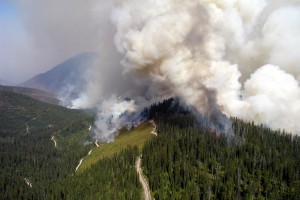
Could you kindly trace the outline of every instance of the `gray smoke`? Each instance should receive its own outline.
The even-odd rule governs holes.
[[[220,116],[216,118],[219,124],[226,126],[226,120],[221,116],[232,116],[259,123],[263,123],[274,129],[284,129],[299,135],[300,125],[298,121],[300,114],[300,90],[299,86],[300,76],[300,58],[298,54],[300,46],[300,2],[293,0],[254,0],[250,1],[240,0],[199,0],[195,1],[185,0],[161,0],[157,1],[149,0],[114,0],[111,6],[106,7],[109,14],[104,16],[99,12],[99,18],[106,22],[101,30],[103,38],[99,42],[98,51],[102,57],[87,74],[86,79],[89,86],[83,93],[81,97],[73,102],[73,107],[97,107],[99,115],[96,124],[101,139],[126,124],[126,120],[120,117],[125,112],[135,112],[144,106],[156,101],[173,96],[179,97],[185,104],[196,109],[196,112],[209,116]],[[128,96],[131,100],[124,100]]]

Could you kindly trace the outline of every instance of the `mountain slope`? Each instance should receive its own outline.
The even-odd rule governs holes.
[[[95,148],[88,156],[84,158],[82,165],[79,167],[78,172],[81,172],[89,168],[94,164],[100,161],[104,158],[108,158],[113,156],[115,154],[119,153],[123,150],[129,147],[132,147],[137,146],[139,150],[140,151],[141,151],[144,145],[144,143],[154,137],[154,135],[150,133],[153,129],[153,125],[151,123],[147,122],[129,131],[127,130],[122,130],[118,136],[116,138],[114,142],[108,143],[103,143],[98,146],[100,147]]]
[[[140,144],[140,140],[134,141],[138,136],[138,132],[133,130],[133,137],[122,132],[123,143],[114,154],[110,154],[109,157],[101,158],[101,162],[95,163],[81,173],[74,174],[78,161],[94,148],[94,143],[90,140],[89,131],[94,119],[92,114],[84,111],[67,109],[63,107],[41,102],[31,98],[25,95],[13,92],[10,87],[4,87],[0,91],[0,199],[140,199],[141,195],[141,188],[135,168],[135,160],[139,153],[138,148],[133,144]],[[147,134],[151,136],[151,125],[147,124],[149,130]],[[130,180],[130,183],[124,180]]]
[[[22,87],[6,86],[0,86],[0,90],[9,90],[16,93],[22,94],[29,97],[34,99],[40,101],[47,103],[54,104],[58,105],[59,104],[59,100],[52,94],[48,93],[47,92],[35,89]]]
[[[232,126],[235,134],[235,138],[227,139],[225,134],[215,133],[210,129],[200,129],[196,126],[197,120],[187,113],[170,113],[166,112],[167,106],[152,106],[152,112],[158,128],[158,136],[145,145],[143,149],[143,159],[144,173],[148,178],[151,190],[155,199],[251,199],[299,199],[300,187],[300,137],[289,134],[282,131],[273,131],[269,128],[262,125],[256,125],[253,123],[246,123],[237,119],[232,119]]]
[[[58,106],[41,102],[22,94],[15,93],[9,88],[0,89],[0,188],[0,199],[43,199],[47,188],[53,187],[57,181],[71,175],[74,171],[78,159],[87,153],[92,146],[87,143],[90,139],[88,128],[93,122],[93,115],[79,110],[71,110]],[[54,143],[53,138],[57,144]]]
[[[44,73],[40,74],[21,84],[20,86],[26,87],[33,88],[46,91],[54,94],[58,96],[63,95],[72,98],[77,96],[79,92],[83,89],[84,81],[82,75],[85,70],[91,65],[93,61],[97,56],[93,53],[82,53],[70,58],[63,62],[59,64],[50,70]]]
[[[9,130],[15,132],[21,132],[20,127],[30,120],[34,120],[34,124],[35,128],[40,129],[48,128],[45,125],[53,124],[55,123],[57,127],[62,127],[66,123],[72,120],[80,119],[81,117],[85,115],[83,111],[66,109],[66,108],[60,106],[44,103],[31,98],[25,95],[19,93],[15,93],[12,88],[8,87],[2,87],[0,90],[0,122],[1,120],[0,127],[1,132]]]

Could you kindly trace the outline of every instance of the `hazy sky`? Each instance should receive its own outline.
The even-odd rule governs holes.
[[[69,0],[60,1],[20,0],[0,0],[0,78],[12,82],[18,82],[23,81],[37,74],[45,71],[68,58],[82,52],[94,50],[96,37],[99,31],[96,22],[96,16],[97,6],[91,6],[91,1]]]

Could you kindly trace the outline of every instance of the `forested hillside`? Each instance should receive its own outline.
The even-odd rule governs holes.
[[[40,102],[30,98],[24,95],[15,93],[8,88],[0,90],[0,199],[71,199],[140,199],[141,195],[141,188],[135,168],[135,160],[139,153],[138,147],[125,148],[117,154],[111,156],[103,159],[99,162],[94,164],[88,169],[80,173],[75,173],[75,169],[80,159],[86,156],[91,149],[96,148],[89,134],[89,129],[93,122],[93,114],[84,111],[72,110],[57,106]]]
[[[91,167],[80,173],[65,179],[57,184],[57,191],[55,195],[49,195],[48,199],[66,199],[71,200],[76,199],[80,200],[84,199],[91,200],[97,199],[114,200],[128,199],[141,200],[141,190],[142,190],[135,167],[136,158],[139,154],[138,147],[130,147],[119,153],[107,158],[102,159]]]
[[[168,100],[161,104],[153,106],[150,110],[150,114],[155,118],[158,126],[158,136],[146,144],[143,150],[143,162],[144,170],[149,180],[151,189],[156,200],[161,199],[300,199],[300,138],[292,136],[283,132],[273,131],[266,127],[254,125],[253,123],[245,123],[237,119],[233,119],[233,126],[235,133],[235,139],[228,141],[224,135],[215,134],[210,130],[201,130],[195,125],[195,121],[191,115],[186,112],[174,113],[174,104],[173,100]]]
[[[93,115],[84,111],[72,110],[57,106],[40,102],[21,94],[14,93],[8,88],[0,90],[0,189],[1,199],[44,199],[47,193],[50,193],[52,187],[56,181],[71,175],[80,157],[86,154],[90,147],[87,142],[91,138],[88,134],[88,128],[93,122]]]
[[[8,90],[0,90],[0,199],[137,199],[141,199],[142,190],[135,167],[136,158],[142,153],[142,168],[148,179],[153,196],[156,200],[161,199],[299,199],[300,189],[300,138],[278,131],[272,131],[266,127],[243,122],[237,119],[232,119],[235,138],[228,140],[224,134],[214,133],[211,129],[199,128],[193,116],[186,110],[181,108],[178,103],[172,99],[154,105],[147,109],[143,113],[156,121],[158,137],[150,137],[143,148],[127,144],[130,139],[140,138],[135,131],[152,131],[151,127],[143,125],[134,130],[134,134],[126,136],[125,132],[120,135],[121,140],[111,145],[103,145],[103,148],[94,149],[95,155],[102,156],[91,164],[86,169],[75,174],[75,169],[80,159],[86,157],[95,146],[89,135],[89,128],[93,121],[93,114],[77,110],[71,110],[61,107],[40,102]],[[103,156],[105,147],[114,145],[127,147],[113,155]]]
[[[153,130],[153,126],[151,123],[147,122],[142,124],[141,124],[137,127],[130,130],[124,129],[120,130],[118,134],[116,137],[114,142],[109,143],[97,142],[100,144],[98,148],[94,148],[92,152],[87,156],[84,159],[82,163],[78,169],[77,173],[81,173],[83,171],[87,169],[92,165],[96,163],[104,158],[108,158],[114,156],[112,155],[117,154],[128,147],[132,147],[136,146],[140,152],[143,147],[146,141],[149,140],[155,136],[150,132]]]
[[[43,91],[35,89],[22,87],[8,86],[0,86],[0,90],[6,90],[11,91],[15,93],[22,94],[29,97],[34,99],[40,101],[47,103],[58,105],[60,102],[53,94]]]

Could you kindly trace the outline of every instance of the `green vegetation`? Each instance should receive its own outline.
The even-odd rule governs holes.
[[[140,199],[141,195],[141,188],[135,168],[135,162],[136,158],[140,153],[143,143],[148,139],[152,137],[150,133],[153,127],[149,124],[145,124],[128,132],[123,130],[117,138],[116,146],[104,153],[104,157],[99,158],[100,162],[94,163],[85,170],[75,175],[75,169],[80,159],[84,157],[94,146],[90,139],[88,132],[88,128],[93,122],[93,114],[78,110],[70,110],[62,107],[40,102],[21,94],[17,94],[8,89],[0,89],[0,199],[101,199]],[[112,143],[108,144],[103,144],[95,150],[96,155],[104,147],[109,147]],[[53,136],[58,145],[54,145]]]
[[[6,86],[1,86],[0,84],[0,90],[8,90],[13,92],[16,93],[24,95],[34,99],[40,101],[47,103],[58,105],[59,104],[59,100],[55,98],[56,97],[52,94],[48,93],[44,91],[39,90],[31,88],[18,87]]]
[[[150,187],[156,200],[163,199],[299,199],[300,189],[300,138],[289,134],[277,131],[273,131],[263,126],[258,126],[251,123],[245,123],[236,119],[233,120],[233,126],[236,136],[239,142],[228,142],[227,138],[223,135],[214,134],[211,130],[199,130],[195,124],[192,116],[183,112],[175,114],[166,112],[160,112],[158,108],[154,106],[150,111],[153,116],[155,116],[158,127],[158,136],[146,144],[143,150],[143,163],[144,171],[149,180]]]
[[[140,126],[129,131],[126,130],[122,130],[118,136],[116,138],[114,142],[110,143],[103,143],[98,147],[93,150],[92,153],[85,158],[81,166],[79,167],[78,172],[81,172],[88,168],[100,160],[107,157],[108,158],[113,156],[113,155],[118,153],[130,146],[133,147],[133,146],[137,146],[139,150],[140,151],[141,151],[143,146],[146,141],[154,137],[155,136],[150,133],[153,129],[153,125],[150,125],[152,124],[148,122],[141,125]]]
[[[65,199],[72,200],[76,199],[81,200],[98,199],[113,200],[130,199],[141,200],[141,190],[142,190],[135,167],[136,158],[139,154],[139,150],[135,147],[129,147],[108,158],[103,158],[103,159],[77,175],[69,177],[57,184],[58,191],[51,195],[46,199]]]
[[[75,121],[87,119],[89,121],[84,121],[86,128],[92,122],[93,118],[93,114],[88,114],[83,111],[66,109],[66,108],[54,105],[41,102],[24,95],[15,93],[8,89],[0,89],[0,129],[2,133],[9,134],[27,134],[27,132],[34,132],[43,131],[47,129],[54,131],[60,129],[65,128],[67,123],[69,124]],[[28,124],[29,130],[26,130]]]
[[[300,189],[300,138],[264,127],[233,119],[233,128],[235,132],[235,140],[230,141],[223,135],[216,134],[211,130],[200,130],[191,114],[178,106],[172,99],[153,106],[143,111],[156,121],[158,136],[154,137],[151,133],[153,126],[149,123],[145,123],[138,127],[129,131],[122,130],[113,143],[102,143],[97,149],[89,137],[88,130],[93,121],[93,114],[78,110],[70,110],[62,107],[39,102],[23,95],[14,93],[7,89],[0,89],[0,199],[80,199],[140,199],[142,190],[135,167],[136,157],[142,153],[143,165],[143,170],[148,179],[152,193],[156,200],[163,199],[299,199]],[[79,169],[79,173],[74,173],[79,160],[84,157],[84,161]],[[89,156],[85,157],[92,148],[94,150]],[[58,144],[55,148],[53,137]]]
[[[85,145],[85,141],[89,140],[88,127],[93,121],[93,115],[80,110],[70,110],[62,107],[44,103],[35,100],[21,94],[16,94],[8,89],[0,90],[0,189],[1,199],[44,199],[51,191],[58,180],[64,179],[72,174],[79,159],[86,154],[91,147],[90,145]],[[57,143],[57,148],[54,143],[51,139],[53,135]]]

